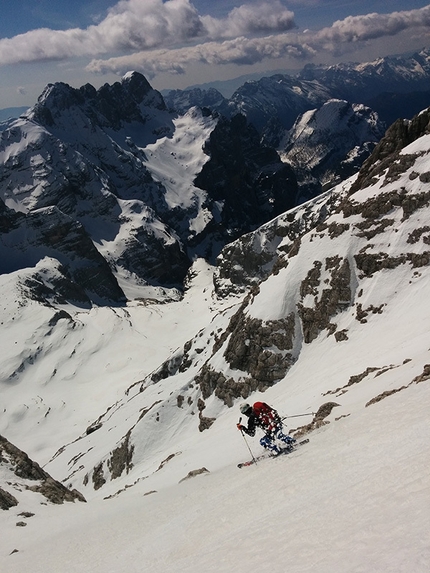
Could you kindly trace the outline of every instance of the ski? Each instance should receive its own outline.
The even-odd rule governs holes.
[[[281,455],[285,455],[295,451],[297,448],[302,446],[308,443],[310,439],[304,439],[298,442],[293,445],[286,448],[282,450],[281,454],[277,456],[270,454],[263,454],[251,460],[244,462],[238,464],[238,468],[246,467],[254,464],[265,459],[273,458],[277,458]]]

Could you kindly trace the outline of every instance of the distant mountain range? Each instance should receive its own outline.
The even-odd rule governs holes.
[[[20,107],[13,107],[0,109],[0,122],[13,118],[16,118],[27,111],[28,107],[29,106],[22,106]]]
[[[419,110],[430,105],[430,49],[425,49],[412,55],[380,58],[374,61],[365,63],[343,63],[329,66],[308,64],[297,75],[276,74],[253,81],[248,81],[238,88],[230,98],[225,98],[212,87],[206,90],[197,87],[187,90],[173,90],[164,96],[168,106],[183,113],[191,105],[206,105],[212,109],[219,109],[221,113],[244,113],[250,122],[262,133],[270,135],[277,123],[289,130],[299,114],[319,106],[325,101],[332,98],[345,100],[351,103],[364,103],[373,109],[388,126],[397,118],[412,118]],[[399,101],[398,105],[390,106],[390,102]]]
[[[382,58],[366,63],[344,63],[330,66],[320,65],[308,65],[297,75],[276,74],[244,83],[227,99],[212,87],[205,89],[197,87],[186,90],[173,90],[164,96],[168,107],[182,113],[194,105],[207,107],[227,117],[240,113],[256,128],[265,143],[277,149],[284,161],[294,167],[299,180],[299,198],[304,200],[321,192],[326,185],[332,184],[357,170],[389,125],[399,118],[410,119],[421,110],[430,105],[430,49],[424,49],[412,55]],[[349,106],[358,111],[358,103],[369,108],[366,112],[354,113],[355,117],[351,121],[358,124],[349,134],[347,143],[344,135],[338,134],[339,125],[333,116],[333,122],[327,132],[327,117],[322,131],[315,123],[323,116],[323,106],[332,99],[342,100],[344,109]],[[289,153],[285,151],[285,145],[296,148]],[[297,126],[300,126],[300,143],[297,139]],[[329,154],[331,166],[324,165]],[[311,167],[307,161],[309,157],[313,158]],[[313,125],[304,126],[309,119]],[[333,144],[338,148],[333,155]],[[316,144],[319,150],[316,154]]]
[[[132,72],[111,86],[106,84],[98,90],[88,84],[76,90],[64,83],[49,84],[35,105],[15,120],[10,119],[0,124],[0,229],[6,238],[0,246],[0,273],[35,265],[46,255],[59,261],[55,287],[41,282],[41,273],[35,273],[33,296],[79,301],[80,305],[124,303],[132,284],[158,289],[180,288],[195,257],[203,257],[212,263],[225,245],[357,172],[384,133],[384,124],[375,112],[358,101],[363,97],[383,98],[378,89],[415,90],[414,106],[423,100],[430,75],[430,50],[407,58],[386,58],[365,65],[307,66],[296,78],[279,74],[243,84],[228,101],[215,90],[178,90],[163,98],[140,73]]]
[[[185,91],[189,91],[196,89],[207,91],[214,89],[222,94],[226,98],[230,98],[235,91],[248,81],[257,81],[261,78],[276,74],[290,75],[293,76],[298,73],[298,70],[293,70],[280,69],[276,70],[273,70],[269,72],[257,72],[243,75],[227,80],[214,80],[201,84],[197,84],[187,87]],[[163,96],[167,96],[171,90],[169,89],[163,89],[165,90],[160,90]]]

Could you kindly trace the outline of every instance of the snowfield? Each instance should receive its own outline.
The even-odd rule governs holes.
[[[300,360],[292,367],[284,382],[252,397],[275,405],[284,417],[308,412],[310,417],[286,418],[290,430],[310,421],[317,407],[325,401],[337,402],[324,426],[308,435],[311,442],[288,456],[261,461],[255,466],[238,469],[236,463],[250,459],[247,444],[256,456],[263,450],[256,439],[245,442],[235,426],[239,416],[238,407],[224,410],[210,430],[197,434],[194,426],[177,424],[177,407],[163,424],[163,434],[152,434],[152,454],[156,467],[172,453],[179,454],[144,480],[127,475],[128,488],[122,490],[113,480],[107,494],[86,490],[87,503],[45,504],[39,494],[25,492],[18,506],[2,512],[1,571],[17,573],[30,568],[34,573],[123,572],[241,572],[258,571],[331,572],[426,573],[430,562],[429,404],[430,379],[417,382],[429,360],[428,330],[429,306],[420,304],[428,291],[428,279],[421,276],[411,288],[400,293],[389,320],[375,314],[372,330],[345,349],[326,336],[303,348]],[[136,372],[139,356],[150,365],[158,363],[174,340],[173,320],[192,329],[210,319],[202,313],[209,296],[210,268],[202,264],[186,297],[180,302],[127,309],[131,318],[116,335],[111,326],[103,333],[96,319],[87,324],[80,351],[69,396],[61,385],[48,394],[73,405],[76,426],[83,426],[82,413],[89,417],[108,399],[126,382],[143,374]],[[17,426],[2,429],[1,434],[16,434],[14,441],[43,462],[44,446],[69,442],[70,425],[54,418],[46,436],[38,427],[44,422],[23,414]],[[379,377],[373,372],[347,390],[321,396],[346,385],[351,374],[363,372],[366,367],[387,368]],[[367,407],[367,401],[385,391],[406,387]],[[106,356],[115,338],[120,345],[108,362]],[[209,471],[183,481],[190,471],[203,468]],[[27,315],[18,328],[35,329]],[[38,395],[47,390],[40,381],[46,373],[40,372]],[[164,434],[169,423],[173,429],[167,442]],[[22,511],[35,513],[33,517],[19,517]],[[106,334],[112,341],[104,346],[101,341]],[[142,330],[130,328],[134,318]],[[102,366],[97,377],[95,370],[97,360]],[[58,475],[48,466],[49,473],[58,479]],[[65,347],[58,341],[56,352]]]
[[[212,453],[214,466],[223,466],[207,474],[164,488],[161,473],[156,492],[146,496],[152,487],[143,482],[114,499],[36,508],[36,516],[26,520],[27,528],[15,527],[16,509],[2,514],[2,571],[13,573],[30,569],[35,573],[72,573],[133,572],[150,571],[154,573],[207,571],[239,573],[252,571],[305,573],[318,569],[321,573],[350,572],[425,573],[430,567],[430,525],[428,468],[430,464],[428,410],[430,387],[428,382],[415,385],[368,408],[361,404],[347,417],[332,423],[312,434],[310,443],[293,454],[240,469],[231,464],[223,464],[225,453],[233,450],[237,461],[249,457],[240,435],[230,423],[217,434],[222,444]]]

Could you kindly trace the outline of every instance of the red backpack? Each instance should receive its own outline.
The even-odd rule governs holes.
[[[263,402],[255,402],[253,406],[253,410],[260,424],[264,427],[271,431],[275,430],[279,425],[279,416],[276,411],[267,404]]]

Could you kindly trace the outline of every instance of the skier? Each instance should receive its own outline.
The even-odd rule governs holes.
[[[255,402],[253,406],[247,403],[240,405],[240,412],[248,417],[248,423],[246,427],[239,422],[236,427],[242,432],[244,432],[250,436],[254,436],[256,432],[256,427],[260,427],[265,432],[265,436],[260,439],[260,444],[265,448],[271,451],[276,455],[281,454],[285,449],[276,444],[274,440],[278,440],[291,447],[297,440],[287,435],[282,432],[282,421],[277,411],[264,402]]]

